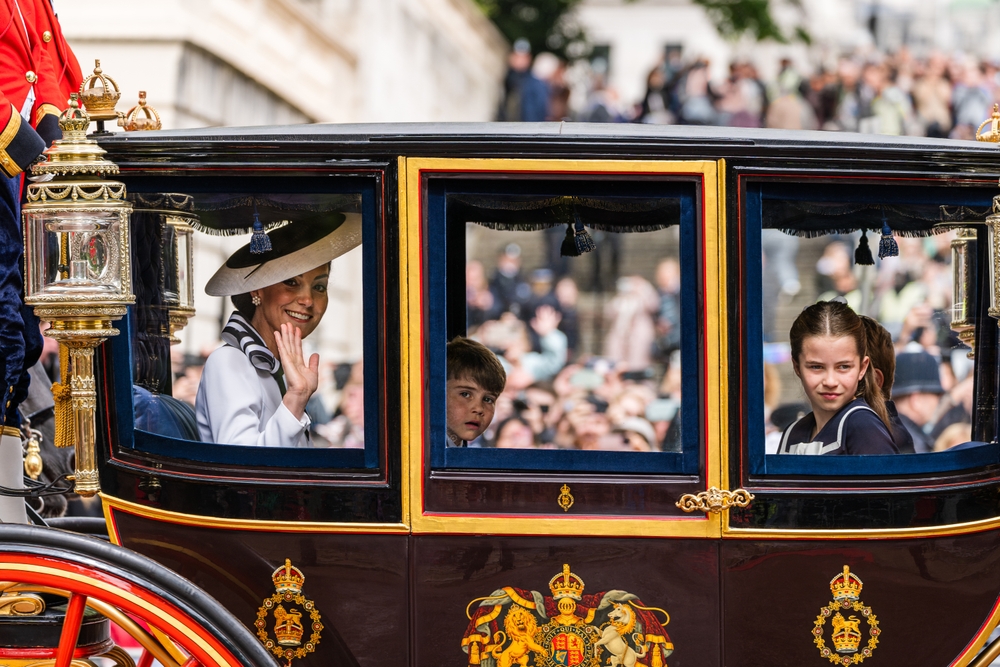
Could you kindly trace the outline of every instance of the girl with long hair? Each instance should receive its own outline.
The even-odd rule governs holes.
[[[874,455],[899,453],[891,435],[891,424],[884,398],[870,369],[865,327],[860,317],[845,303],[834,301],[821,301],[804,309],[791,326],[790,337],[793,367],[813,410],[784,430],[778,454],[818,455]]]

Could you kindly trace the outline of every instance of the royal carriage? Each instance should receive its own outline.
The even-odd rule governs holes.
[[[0,600],[29,591],[69,594],[67,609],[43,612],[65,619],[47,649],[1,648],[9,664],[71,664],[101,652],[80,647],[107,645],[106,631],[86,625],[104,618],[131,627],[147,647],[140,664],[301,665],[665,666],[858,664],[987,665],[1000,651],[988,638],[1000,621],[1000,490],[997,217],[991,217],[1000,172],[996,145],[959,141],[715,128],[555,124],[325,125],[107,134],[96,137],[127,190],[134,299],[95,352],[94,472],[112,545],[42,528],[1,526],[0,580],[16,582]],[[170,338],[192,313],[186,291],[217,268],[186,261],[189,234],[250,232],[255,215],[263,228],[348,211],[362,216],[363,240],[357,254],[333,268],[359,299],[334,324],[355,337],[350,385],[364,414],[351,446],[283,449],[201,443],[186,411],[171,395]],[[882,257],[879,266],[905,261],[913,248],[939,248],[933,260],[949,298],[936,304],[939,355],[968,390],[968,437],[948,450],[889,456],[778,456],[767,446],[777,377],[795,402],[786,370],[787,314],[821,295],[812,272],[832,239],[852,250],[870,234],[898,242],[903,258]],[[515,254],[523,271],[543,270],[575,280],[579,336],[549,381],[570,388],[547,407],[565,412],[572,437],[532,447],[448,447],[445,432],[445,343],[475,328],[484,338],[532,332],[530,319],[472,313],[473,261],[486,273]],[[674,259],[674,331],[662,354],[622,372],[602,352],[614,327],[599,315],[638,275],[651,284],[664,257]],[[598,416],[618,408],[607,378],[657,394],[642,417],[656,428],[645,449],[632,448]],[[878,316],[880,267],[854,267],[849,299]],[[773,284],[776,241],[797,246],[800,287]],[[541,298],[545,273],[524,282]],[[883,290],[883,304],[903,293],[898,285]]]

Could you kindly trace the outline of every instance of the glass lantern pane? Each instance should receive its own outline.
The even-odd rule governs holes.
[[[36,294],[52,295],[109,297],[121,293],[122,283],[120,268],[120,218],[116,212],[71,211],[51,211],[33,212],[27,214],[30,236],[37,244],[35,257],[41,259],[41,264],[33,273],[32,288]]]
[[[177,246],[179,235],[176,226],[168,222],[162,225],[161,250],[162,269],[161,274],[163,297],[163,305],[170,307],[176,307],[180,305],[180,300],[178,284],[179,280],[179,250]]]
[[[193,250],[191,242],[192,238],[191,230],[187,229],[177,234],[177,258],[178,262],[177,285],[181,308],[194,309],[194,297],[192,277],[192,254]]]

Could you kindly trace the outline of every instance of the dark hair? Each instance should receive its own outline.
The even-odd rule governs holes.
[[[866,327],[861,319],[847,304],[836,301],[819,301],[803,310],[793,323],[790,332],[790,343],[793,362],[797,365],[802,351],[803,342],[806,338],[815,336],[850,337],[855,341],[859,357],[863,360],[868,354]],[[866,372],[859,384],[860,394],[879,417],[889,431],[892,432],[884,397],[875,380],[873,372]]]
[[[231,300],[235,308],[248,322],[252,320],[256,310],[256,306],[253,304],[251,294],[248,292],[231,296]]]
[[[479,342],[461,336],[457,336],[447,344],[447,379],[468,379],[473,381],[488,392],[498,395],[503,392],[506,382],[506,372],[495,354]]]
[[[889,400],[894,379],[896,363],[894,343],[890,334],[879,322],[867,316],[859,316],[865,327],[867,349],[871,367],[880,371],[883,377],[881,392],[885,400]]]

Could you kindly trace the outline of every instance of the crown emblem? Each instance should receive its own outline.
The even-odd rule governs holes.
[[[563,598],[572,598],[580,601],[585,585],[581,578],[571,572],[569,564],[564,564],[562,573],[558,574],[550,580],[549,586],[555,600]]]
[[[859,626],[861,621],[855,615],[851,615],[846,619],[838,612],[832,619],[833,633],[831,638],[835,651],[839,653],[856,653],[860,644],[862,635]]]
[[[255,624],[258,638],[269,651],[284,662],[285,667],[290,667],[292,659],[301,659],[314,652],[321,639],[321,632],[323,628],[322,618],[313,601],[306,598],[302,591],[305,579],[303,572],[292,565],[290,559],[285,559],[284,565],[273,571],[272,580],[275,590],[274,594],[264,599],[258,610]],[[268,618],[273,614],[273,636],[268,630]],[[311,632],[306,635],[307,628]]]
[[[863,586],[861,580],[854,574],[850,572],[848,565],[843,565],[843,574],[838,574],[835,578],[831,580],[830,585],[834,600],[858,600]]]
[[[299,646],[304,633],[304,629],[301,622],[301,612],[293,608],[290,612],[285,610],[283,606],[279,604],[274,612],[275,621],[274,632],[276,638],[279,645],[284,646]]]
[[[284,566],[277,568],[272,575],[272,579],[277,593],[289,593],[296,595],[301,592],[305,578],[304,574],[297,568],[291,565],[290,559],[286,559]]]
[[[859,598],[863,585],[859,577],[851,572],[848,566],[844,564],[842,572],[832,579],[829,584],[834,598],[821,609],[815,620],[812,632],[814,643],[819,650],[820,656],[841,667],[849,667],[860,663],[872,655],[880,642],[881,631],[877,617],[870,606],[865,605]],[[828,636],[831,646],[827,645],[824,631],[827,621],[830,621],[832,628]],[[867,627],[868,640],[863,643],[864,636],[863,622]]]

